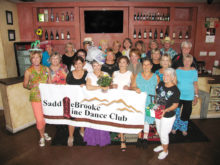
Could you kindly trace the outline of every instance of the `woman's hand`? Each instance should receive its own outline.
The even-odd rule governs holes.
[[[101,89],[106,90],[110,89],[109,88],[109,86],[105,87],[101,87]]]
[[[193,105],[196,105],[198,101],[198,97],[194,96]]]
[[[129,90],[130,88],[126,85],[122,88],[125,90]]]
[[[112,84],[111,88],[112,87],[114,89],[118,88],[118,85],[116,84]]]
[[[80,87],[86,86],[85,85],[85,84],[81,84]]]
[[[139,94],[141,93],[141,91],[138,87],[137,89],[134,90]]]

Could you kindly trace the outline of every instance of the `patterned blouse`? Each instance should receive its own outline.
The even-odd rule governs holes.
[[[47,67],[42,65],[41,64],[39,73],[37,72],[33,66],[31,66],[27,69],[28,71],[31,75],[30,74],[29,87],[31,88],[30,92],[30,96],[29,100],[32,102],[40,102],[41,100],[39,87],[39,83],[47,83],[49,75],[48,77],[48,74]]]
[[[51,78],[52,84],[66,84],[66,78],[68,70],[66,65],[62,64],[60,64],[60,68],[56,71],[54,72],[50,67],[51,74]]]
[[[172,60],[174,56],[178,54],[177,53],[174,49],[170,48],[169,47],[168,51],[165,51],[165,48],[161,48],[160,50],[163,56],[163,54],[169,54]]]

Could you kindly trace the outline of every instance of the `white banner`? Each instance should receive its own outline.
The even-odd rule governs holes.
[[[43,84],[39,85],[40,90],[42,103],[43,107],[43,111],[46,123],[53,124],[60,124],[71,125],[81,127],[86,127],[114,132],[125,133],[139,133],[144,126],[145,110],[146,93],[137,94],[135,91],[123,90],[111,89],[104,93],[100,90],[96,90],[92,91],[87,90],[85,86],[83,88],[77,85],[65,85]]]

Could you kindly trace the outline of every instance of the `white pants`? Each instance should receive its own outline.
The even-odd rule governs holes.
[[[149,133],[149,129],[150,125],[148,124],[149,123],[145,121],[144,124],[144,133]]]
[[[172,116],[174,117],[168,118],[163,117],[160,119],[155,119],[157,131],[160,137],[161,144],[167,145],[168,143],[169,145],[169,133],[171,132],[176,116]]]

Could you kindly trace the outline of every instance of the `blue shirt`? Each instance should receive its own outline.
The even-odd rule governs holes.
[[[155,74],[159,76],[161,82],[162,80],[163,82],[163,74],[158,71],[161,69],[157,69],[159,70],[156,70]]]
[[[173,58],[173,57],[177,55],[177,52],[171,48],[168,49],[168,51],[165,51],[165,48],[161,48],[160,50],[162,55],[165,54],[171,55],[170,56],[172,60]]]
[[[180,92],[180,99],[182,100],[186,100],[191,101],[189,100],[194,100],[194,82],[198,81],[198,74],[197,70],[186,70],[178,69],[176,70],[177,80],[177,87],[179,88]]]
[[[42,58],[42,65],[49,67],[50,67],[51,64],[49,60],[50,58],[50,56],[46,50],[44,53],[43,51]]]

